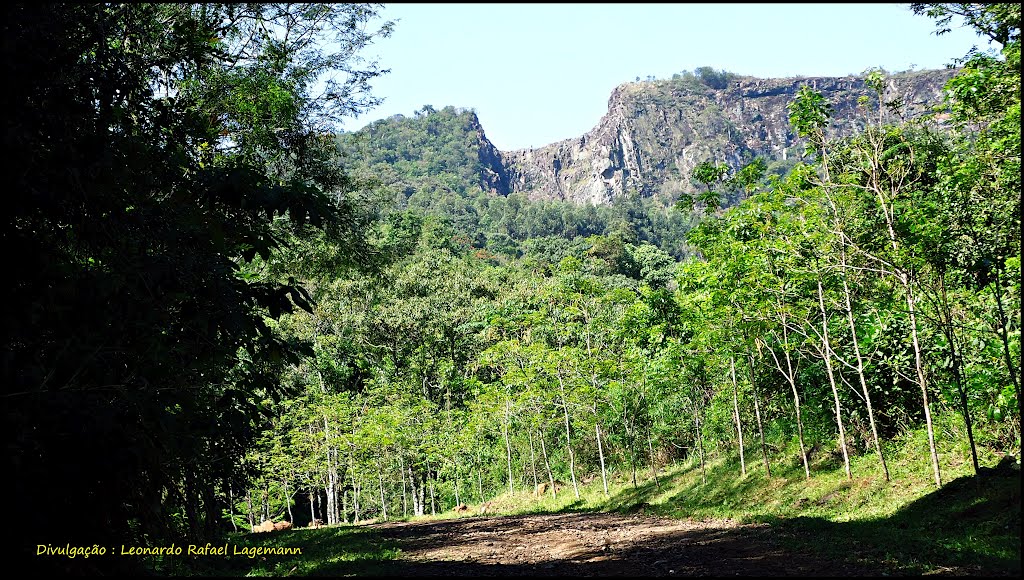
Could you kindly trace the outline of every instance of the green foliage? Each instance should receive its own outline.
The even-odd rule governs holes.
[[[210,537],[221,528],[222,495],[245,476],[240,463],[271,403],[284,393],[277,380],[285,364],[298,362],[302,348],[279,337],[272,320],[296,308],[311,309],[308,293],[284,272],[268,276],[259,266],[285,251],[295,237],[316,230],[334,243],[352,242],[351,261],[363,245],[360,213],[339,198],[347,183],[321,133],[323,120],[361,110],[375,102],[359,93],[380,70],[354,67],[353,55],[375,35],[355,31],[376,15],[372,6],[121,4],[38,6],[18,4],[5,7],[5,72],[20,81],[7,95],[9,161],[19,166],[2,235],[8,248],[32,268],[20,269],[5,298],[5,423],[13,436],[6,455],[17,501],[12,517],[24,522],[26,543],[41,538],[91,544],[182,541]],[[355,75],[321,100],[311,91],[320,74],[346,67]],[[318,40],[338,34],[340,53],[325,53]],[[18,544],[12,551],[27,558],[31,547]]]
[[[376,13],[368,5],[107,5],[9,9],[9,68],[27,81],[12,88],[9,130],[17,191],[3,235],[12,251],[33,261],[8,289],[6,395],[17,498],[16,516],[38,534],[58,515],[75,519],[62,530],[68,541],[127,538],[139,542],[210,537],[227,526],[287,517],[302,525],[317,517],[333,524],[435,513],[554,480],[562,501],[590,478],[632,489],[619,499],[642,495],[645,476],[679,460],[692,468],[692,507],[735,511],[769,485],[791,490],[849,461],[857,471],[884,473],[878,463],[901,437],[912,452],[893,461],[892,479],[906,478],[933,440],[954,465],[973,449],[984,459],[1020,451],[1020,235],[1019,42],[1011,30],[1001,56],[972,54],[949,84],[945,125],[897,122],[883,71],[865,77],[879,98],[863,104],[865,129],[845,139],[830,138],[831,104],[804,86],[790,107],[792,125],[817,154],[807,162],[698,163],[691,174],[707,214],[702,221],[635,193],[602,207],[505,196],[504,174],[471,111],[425,106],[412,117],[381,120],[357,133],[326,137],[329,119],[373,104],[354,95],[380,71],[372,65],[322,101],[312,96],[318,73],[352,63],[344,57],[373,39],[359,31]],[[341,53],[325,56],[310,39],[331,30],[344,32]],[[996,35],[1009,9],[974,8]],[[732,81],[706,66],[696,72],[708,87]],[[292,30],[288,43],[269,32]]]
[[[702,66],[694,69],[693,74],[704,84],[708,87],[713,89],[720,90],[727,88],[732,81],[736,78],[736,74],[721,70],[716,71],[713,67],[707,66]]]
[[[792,103],[788,106],[790,113],[790,123],[796,130],[798,135],[808,139],[808,143],[812,151],[819,151],[824,144],[825,130],[832,113],[832,107],[821,94],[805,85],[800,88]]]

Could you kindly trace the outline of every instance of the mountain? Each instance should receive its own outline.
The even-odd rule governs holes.
[[[366,170],[392,191],[400,205],[419,193],[420,197],[439,191],[466,194],[475,190],[503,196],[518,193],[530,200],[562,200],[582,204],[606,204],[635,192],[642,198],[662,198],[666,203],[697,189],[688,177],[694,166],[703,161],[725,162],[735,169],[758,156],[768,159],[770,169],[780,173],[802,155],[803,148],[790,126],[787,108],[802,85],[811,85],[833,105],[832,135],[843,136],[863,128],[867,116],[878,109],[877,97],[860,76],[762,79],[705,69],[698,74],[685,73],[668,80],[623,83],[611,92],[607,112],[589,133],[534,149],[499,151],[488,139],[474,112],[461,109],[425,107],[411,118],[400,115],[378,121],[357,132],[341,135],[342,148],[357,172]],[[955,70],[932,70],[895,74],[887,78],[886,99],[900,102],[899,113],[911,117],[923,114],[942,101],[944,86]],[[868,99],[868,110],[857,110],[862,99]]]
[[[634,190],[644,197],[659,196],[670,198],[696,189],[688,178],[694,166],[703,161],[725,162],[735,169],[757,156],[781,163],[800,156],[802,147],[789,124],[787,107],[801,86],[808,85],[819,91],[833,106],[832,134],[845,135],[863,127],[864,115],[856,110],[859,97],[872,97],[877,111],[877,98],[864,82],[864,77],[764,79],[730,76],[710,85],[695,76],[648,82],[625,83],[616,88],[609,99],[607,113],[592,130],[579,138],[560,141],[537,149],[518,150],[502,153],[509,179],[509,191],[525,192],[530,198],[558,199],[601,204]],[[899,74],[888,78],[888,94],[899,96],[909,116],[919,115],[942,100],[944,83],[954,74],[950,69]]]

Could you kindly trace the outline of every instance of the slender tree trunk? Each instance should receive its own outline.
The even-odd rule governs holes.
[[[478,499],[482,502],[484,498],[482,483],[482,463],[479,452],[479,446],[478,444],[477,453],[477,463],[478,485]]]
[[[420,482],[419,491],[419,499],[420,513],[417,515],[425,515],[426,503],[426,480]]]
[[[416,484],[416,480],[411,466],[409,466],[409,478],[410,482],[414,516],[420,516],[424,515],[424,509],[422,493],[422,485],[418,487]]]
[[[358,524],[362,519],[360,514],[361,510],[361,503],[360,499],[361,484],[357,481],[353,479],[353,497],[354,519],[354,523]]]
[[[575,474],[575,458],[571,443],[571,437],[570,422],[567,399],[563,380],[559,371],[557,375],[560,387],[561,395],[563,406],[563,411],[566,434],[566,438],[567,448],[570,460],[570,474],[574,489],[576,499],[580,498],[579,488]]]
[[[539,432],[538,434],[545,466],[549,480],[550,485],[553,498],[557,499],[557,493],[554,479],[546,451],[546,446],[544,440],[543,433]]]
[[[700,424],[699,415],[697,412],[695,406],[694,418],[695,424],[696,440],[698,444],[699,455],[702,479],[702,484],[706,484],[706,473],[704,452]]]
[[[263,492],[262,496],[263,502],[263,513],[264,521],[272,519],[271,518],[269,499],[269,483],[265,481],[263,483]]]
[[[1020,384],[1014,359],[1011,354],[1009,346],[1008,329],[1010,320],[1006,313],[1003,303],[1002,298],[1001,268],[996,268],[996,281],[992,286],[997,306],[998,320],[997,334],[1000,338],[1003,348],[1004,355],[1009,373],[1014,387],[1017,401],[1021,402]],[[1020,415],[1018,412],[1018,429],[1019,431]]]
[[[247,489],[246,497],[247,505],[247,514],[248,520],[250,527],[250,531],[253,532],[255,531],[255,526],[253,510],[253,506],[251,490]]]
[[[798,430],[798,437],[802,461],[805,472],[805,478],[810,480],[809,466],[803,432],[802,417],[801,410],[800,399],[795,380],[796,374],[793,368],[791,355],[789,351],[788,334],[785,317],[783,320],[784,351],[787,365],[787,369],[783,371],[781,364],[773,349],[769,348],[769,352],[775,361],[777,367],[785,376],[792,390]]]
[[[847,272],[846,249],[844,244],[841,251],[842,281],[848,322],[850,327],[852,342],[857,365],[856,369],[865,401],[872,433],[873,446],[874,446],[884,473],[885,480],[890,482],[890,476],[886,461],[880,445],[880,441],[875,421],[872,403],[865,375],[863,358],[859,348],[859,341],[853,314],[851,294],[847,280]]]
[[[609,495],[607,482],[605,462],[601,437],[600,421],[595,421],[595,425],[596,439],[599,453],[599,457],[601,472],[604,493],[606,497]]]
[[[312,525],[312,521],[316,519],[316,514],[314,502],[314,494],[312,491],[308,493],[308,497],[310,506],[311,519],[310,522]]]
[[[434,488],[434,482],[435,478],[431,469],[429,461],[427,463],[427,483],[429,488],[430,500],[431,514],[436,516],[436,506]]]
[[[531,465],[532,473],[534,484],[534,491],[538,488],[539,484],[536,467],[536,462],[535,451],[532,434],[532,430],[528,430],[528,437],[530,449]]]
[[[336,473],[333,463],[332,451],[330,441],[330,433],[328,419],[326,414],[323,419],[324,425],[324,434],[326,453],[327,470],[326,501],[326,506],[328,525],[332,525],[337,523],[336,516],[337,511],[335,507],[337,482]]]
[[[650,434],[649,429],[647,429],[646,437],[648,444],[650,460],[650,467],[657,489],[660,489],[660,480],[657,473],[656,459]]]
[[[923,360],[918,336],[916,316],[916,300],[913,293],[913,288],[905,273],[903,278],[912,336],[912,340],[915,356],[915,363],[918,381],[921,389],[931,458],[932,462],[934,479],[937,487],[941,487],[941,477],[935,442],[934,431],[928,397],[927,382],[924,371]]]
[[[961,404],[961,411],[965,424],[971,450],[973,466],[975,473],[979,473],[979,463],[973,431],[973,426],[966,393],[965,379],[963,375],[962,351],[958,346],[958,339],[954,324],[953,313],[947,297],[944,279],[944,273],[938,273],[939,283],[943,332],[949,344],[951,368]]]
[[[380,497],[382,512],[382,516],[384,521],[388,521],[387,504],[384,491],[383,481],[383,477],[379,464],[378,466],[378,474]]]
[[[636,467],[635,460],[636,454],[634,442],[633,431],[631,427],[631,421],[627,416],[627,407],[625,403],[623,405],[623,410],[622,425],[626,436],[627,448],[632,476],[632,481],[634,489],[638,488],[636,477]]]
[[[460,486],[459,467],[457,461],[454,466],[454,488],[456,499],[456,506],[462,505],[460,493]]]
[[[327,522],[329,526],[338,523],[338,512],[336,504],[337,500],[337,485],[338,487],[336,464],[335,466],[336,456],[331,439],[331,432],[328,415],[325,410],[323,417],[324,433],[324,441],[326,457],[327,477],[326,494],[327,504],[326,508],[327,512]],[[327,393],[327,388],[322,373],[317,369],[321,393],[326,399]]]
[[[294,518],[292,510],[292,501],[291,494],[288,493],[288,484],[286,480],[283,483],[285,499],[286,504],[289,518],[289,522],[294,523]]]
[[[753,396],[756,422],[758,430],[761,447],[766,469],[767,479],[772,477],[766,443],[763,430],[761,417],[759,409],[759,400],[758,391],[756,385],[754,363],[752,355],[748,355],[748,360],[750,371],[751,388]]]
[[[919,343],[916,316],[916,305],[910,273],[906,271],[901,271],[895,274],[903,287],[908,308],[908,315],[911,328],[912,340],[915,356],[915,367],[917,375],[918,383],[922,391],[922,398],[934,478],[937,487],[941,487],[941,479],[927,389],[927,381],[924,373],[923,360]],[[876,155],[872,159],[872,187],[878,199],[885,221],[891,248],[895,254],[899,248],[899,243],[895,228],[895,210],[886,200],[879,178],[883,171],[879,165],[881,153],[879,144],[876,148]]]
[[[730,356],[730,368],[733,386],[733,396],[734,416],[737,428],[739,452],[741,465],[741,475],[745,476],[746,472],[745,465],[744,446],[742,428],[738,404],[738,386],[735,373],[734,356]]]
[[[958,346],[958,339],[954,324],[953,313],[948,300],[944,279],[944,273],[939,274],[939,284],[944,333],[949,344],[952,369],[960,400],[962,414],[965,424],[971,449],[973,465],[976,474],[979,473],[979,464],[973,430],[973,426],[967,398],[962,355],[962,350]]]
[[[341,507],[340,518],[337,520],[339,524],[348,524],[348,492],[346,489],[342,488],[340,492]],[[323,506],[325,510],[327,506]]]
[[[506,420],[503,426],[503,432],[507,455],[507,467],[508,479],[509,493],[513,494],[512,453],[509,434],[509,425],[510,421],[508,405],[510,404],[506,400]]]
[[[219,526],[219,521],[222,517],[222,509],[219,504],[216,492],[212,483],[204,481],[201,486],[204,512],[203,525],[203,539],[211,539],[217,531]]]
[[[233,499],[233,490],[229,484],[229,515],[232,523],[233,531],[237,532],[237,525],[234,518],[233,508],[234,504]]]
[[[841,407],[831,359],[831,348],[828,330],[828,320],[823,299],[823,288],[819,277],[817,283],[818,294],[820,310],[822,315],[823,347],[823,355],[829,380],[834,397],[834,407],[838,428],[840,446],[844,460],[844,470],[848,479],[852,479],[849,457],[846,441],[845,430],[841,414]]]
[[[407,517],[407,507],[408,509],[407,500],[407,486],[405,476],[405,471],[404,460],[401,453],[399,453],[400,467],[400,475],[402,482],[402,495],[403,517]]]

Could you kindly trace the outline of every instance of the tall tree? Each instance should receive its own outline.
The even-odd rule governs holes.
[[[7,160],[19,168],[9,186],[13,194],[0,237],[30,268],[20,269],[6,289],[3,334],[8,351],[3,368],[5,428],[10,430],[7,466],[19,500],[13,517],[23,522],[32,541],[80,544],[208,537],[221,524],[219,495],[227,491],[268,398],[280,396],[274,376],[296,347],[281,340],[267,322],[297,305],[309,309],[309,295],[287,276],[255,277],[250,266],[257,255],[266,260],[292,237],[315,228],[360,247],[362,217],[344,197],[345,181],[322,134],[326,121],[364,109],[375,101],[363,92],[381,69],[358,61],[357,51],[390,28],[362,32],[378,10],[370,5],[15,4],[4,6],[4,73],[17,87],[4,94]],[[318,77],[330,71],[348,71],[322,99],[314,94]],[[325,36],[337,37],[342,48],[331,56],[318,43]],[[173,514],[185,513],[182,530]]]

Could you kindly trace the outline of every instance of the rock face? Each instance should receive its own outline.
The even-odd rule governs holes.
[[[866,112],[858,109],[858,99],[865,96],[870,99],[869,109],[877,116],[877,99],[860,76],[833,78],[761,79],[735,76],[724,89],[712,89],[694,78],[628,83],[616,87],[609,100],[608,111],[594,129],[579,138],[564,140],[540,148],[497,153],[489,142],[481,150],[481,160],[491,170],[481,179],[491,191],[503,194],[520,191],[532,199],[558,199],[584,203],[602,204],[633,191],[643,196],[670,196],[696,190],[688,176],[695,165],[703,161],[727,162],[735,169],[756,156],[783,161],[802,154],[803,147],[790,127],[787,108],[803,84],[820,91],[833,106],[832,135],[846,135],[864,127]],[[942,101],[943,86],[955,71],[940,70],[905,73],[888,77],[886,99],[899,98],[903,104],[902,114],[915,117]]]

